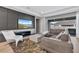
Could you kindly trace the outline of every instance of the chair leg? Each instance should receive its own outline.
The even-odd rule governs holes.
[[[16,48],[18,44],[18,41],[16,41]]]
[[[28,48],[30,48],[30,40],[28,40]]]

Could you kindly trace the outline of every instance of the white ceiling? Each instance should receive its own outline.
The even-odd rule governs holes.
[[[22,6],[23,8],[28,9],[34,12],[36,12],[42,14],[49,13],[50,12],[54,12],[58,10],[64,9],[65,8],[69,8],[71,6]]]
[[[25,13],[30,14],[36,16],[42,17],[43,16],[48,17],[49,16],[58,15],[70,12],[74,12],[79,10],[79,7],[77,6],[4,6],[4,7],[12,9]]]

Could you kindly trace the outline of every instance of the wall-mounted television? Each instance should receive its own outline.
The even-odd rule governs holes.
[[[18,19],[18,29],[24,29],[33,28],[33,21],[29,19]]]

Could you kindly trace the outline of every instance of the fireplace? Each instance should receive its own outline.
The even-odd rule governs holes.
[[[19,32],[15,32],[16,35],[22,35],[23,37],[31,35],[31,31],[21,31]]]
[[[70,35],[72,36],[76,36],[76,29],[68,29]]]

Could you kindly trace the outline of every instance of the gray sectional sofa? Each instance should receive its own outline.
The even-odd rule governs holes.
[[[62,32],[63,30],[61,31],[60,30],[58,31],[58,29],[56,31],[55,30],[52,30],[52,32],[48,32],[51,33],[52,35],[49,35],[48,37],[46,35],[44,35],[41,38],[39,38],[39,45],[42,49],[46,50],[47,52],[50,52],[50,53],[73,53],[73,45],[72,46],[71,40],[69,34],[65,34],[66,33],[63,34],[57,38],[55,38],[57,34],[56,32]],[[53,31],[55,31],[54,33]],[[54,36],[54,34],[56,35]],[[56,33],[56,34],[55,33]],[[58,33],[59,34],[59,33]],[[48,35],[48,34],[47,34]],[[53,36],[54,36],[54,37]]]

